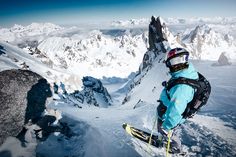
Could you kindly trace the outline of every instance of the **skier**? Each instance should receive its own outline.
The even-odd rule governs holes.
[[[163,82],[162,84],[164,88],[161,93],[159,102],[161,102],[157,108],[157,130],[161,134],[155,135],[134,127],[126,123],[122,125],[126,132],[136,138],[140,140],[156,147],[161,147],[167,145],[168,152],[176,154],[183,155],[186,153],[182,152],[181,142],[177,135],[178,135],[178,130],[175,129],[181,124],[188,118],[192,118],[202,106],[206,105],[208,99],[211,91],[211,87],[209,81],[201,74],[195,70],[192,64],[188,62],[189,52],[182,48],[176,48],[170,50],[167,54],[165,62],[170,71],[171,77],[168,82]],[[170,150],[169,147],[169,141],[170,143]]]
[[[158,121],[157,126],[158,132],[162,134],[162,139],[167,139],[168,132],[171,136],[170,151],[172,153],[182,153],[181,146],[181,142],[177,136],[176,127],[181,124],[186,120],[186,117],[183,117],[183,113],[184,113],[188,103],[192,101],[194,97],[195,89],[187,84],[178,84],[174,86],[168,90],[166,83],[167,82],[163,82],[163,86],[165,86],[160,95],[159,105],[157,108]],[[176,48],[170,50],[167,54],[165,63],[168,68],[170,72],[171,78],[170,80],[178,79],[179,78],[198,79],[199,77],[198,72],[194,68],[192,64],[188,62],[189,52],[182,48]]]

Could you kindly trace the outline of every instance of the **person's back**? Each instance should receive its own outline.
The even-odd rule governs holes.
[[[158,131],[165,135],[167,135],[167,133],[175,128],[180,124],[184,122],[185,120],[182,115],[184,112],[186,108],[188,103],[192,101],[194,96],[195,91],[194,88],[186,84],[178,84],[173,87],[169,90],[167,90],[166,86],[162,91],[160,97],[160,104],[157,109],[158,115]],[[177,48],[170,50],[167,54],[166,62],[166,66],[170,69],[171,79],[185,78],[192,79],[198,79],[198,74],[191,63],[188,62],[188,58],[189,54],[185,49],[181,48]],[[172,139],[172,152],[181,152],[181,143],[179,139],[175,136],[173,136]]]
[[[179,84],[170,89],[168,92],[166,88],[164,88],[161,94],[160,99],[167,108],[169,108],[163,118],[165,119],[163,126],[166,129],[171,129],[175,127],[180,123],[184,122],[186,120],[184,119],[183,119],[182,115],[186,108],[188,103],[193,99],[194,93],[194,88],[188,85],[184,84]],[[187,69],[181,70],[177,72],[171,73],[171,79],[176,79],[182,77],[192,79],[198,79],[198,74],[191,63],[190,63]]]

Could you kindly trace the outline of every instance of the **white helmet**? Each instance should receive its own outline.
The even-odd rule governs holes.
[[[170,71],[173,72],[180,70],[181,70],[188,67],[188,62],[189,52],[183,48],[176,48],[172,49],[167,53],[165,62],[167,67],[170,68]]]

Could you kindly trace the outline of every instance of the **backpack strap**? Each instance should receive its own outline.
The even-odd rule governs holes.
[[[180,84],[185,84],[190,86],[196,90],[197,92],[200,88],[200,85],[199,85],[197,80],[185,78],[184,77],[180,77],[176,79],[170,79],[167,84],[166,87],[167,96],[170,101],[170,97],[169,92],[171,89],[173,87]]]
[[[209,97],[211,91],[211,87],[209,82],[202,74],[198,73],[199,78],[195,80],[196,79],[190,79],[182,77],[175,79],[173,79],[169,80],[165,87],[166,87],[166,93],[169,100],[170,100],[169,92],[173,86],[180,84],[185,84],[190,86],[195,89],[194,95],[192,100],[188,103],[186,108],[184,112],[182,114],[183,118],[191,118],[200,108],[201,107],[206,104]]]
[[[169,93],[169,92],[171,89],[173,87],[180,84],[185,84],[191,86],[193,89],[194,87],[195,92],[194,93],[193,99],[196,99],[196,96],[201,89],[201,87],[198,83],[198,79],[192,79],[181,77],[180,77],[176,79],[170,79],[167,84],[166,87],[166,93],[169,100],[171,99]],[[187,113],[189,112],[191,107],[190,108],[190,104],[191,100],[187,105],[186,109],[185,110],[182,115],[184,119],[185,118],[186,118]]]
[[[198,80],[185,78],[184,77],[180,77],[176,79],[172,79],[168,81],[166,88],[168,92],[172,89],[171,88],[175,86],[176,85],[181,84],[185,84],[190,86],[195,89],[201,88],[200,87],[199,83],[198,85]]]

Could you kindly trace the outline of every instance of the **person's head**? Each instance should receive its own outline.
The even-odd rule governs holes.
[[[170,72],[176,72],[180,70],[182,70],[186,68],[188,68],[189,64],[188,65],[189,52],[183,48],[174,48],[167,52],[166,58],[165,62],[167,67],[169,68]]]

